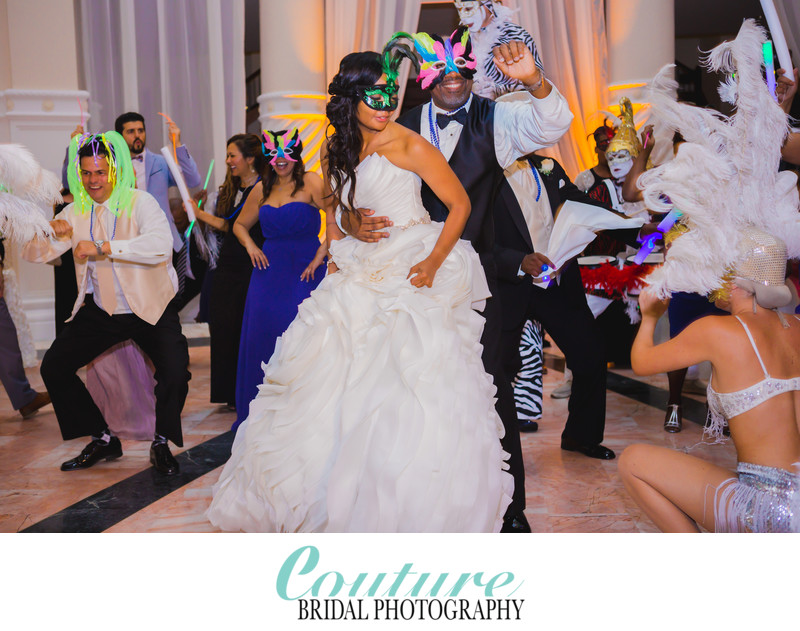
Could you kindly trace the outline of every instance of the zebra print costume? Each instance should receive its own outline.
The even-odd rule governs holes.
[[[509,8],[495,3],[491,10],[496,15],[489,25],[477,32],[471,32],[470,37],[473,47],[473,53],[477,62],[477,71],[474,77],[473,92],[481,96],[493,99],[508,92],[524,89],[523,83],[509,78],[498,69],[493,60],[492,50],[496,47],[514,40],[523,41],[532,53],[536,65],[544,74],[544,69],[535,42],[529,33],[519,25],[510,20],[514,12]]]
[[[543,332],[542,325],[538,321],[528,320],[524,325],[519,347],[522,361],[522,365],[513,383],[514,395],[518,420],[537,420],[541,418],[543,393],[542,381],[543,365]]]

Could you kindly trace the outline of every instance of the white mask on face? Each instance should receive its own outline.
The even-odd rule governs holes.
[[[615,179],[620,179],[626,176],[631,169],[633,164],[633,160],[628,150],[621,150],[620,151],[606,152],[606,156],[610,172]]]
[[[631,169],[633,165],[633,160],[629,157],[626,161],[617,162],[614,164],[609,163],[609,169],[615,179],[620,179],[624,177],[628,174]]]
[[[479,1],[467,1],[461,2],[455,1],[455,6],[458,11],[461,24],[468,27],[469,31],[474,33],[479,31],[482,26],[484,19],[484,11]]]

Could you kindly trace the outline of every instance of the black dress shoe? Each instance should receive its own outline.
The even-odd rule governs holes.
[[[69,471],[88,468],[92,466],[102,459],[109,460],[113,460],[122,456],[121,442],[118,438],[112,436],[109,442],[105,443],[100,440],[94,440],[87,445],[77,457],[62,463],[61,468],[62,471]]]
[[[532,420],[518,420],[519,432],[525,432],[530,433],[538,431],[539,426],[537,422]]]
[[[500,532],[503,533],[531,533],[531,529],[526,518],[522,512],[514,515],[505,517]]]
[[[579,452],[589,457],[604,460],[611,460],[615,458],[615,453],[611,450],[599,444],[591,445],[582,445],[570,439],[561,438],[561,449],[563,450]]]
[[[175,475],[179,473],[179,464],[170,451],[167,443],[155,443],[151,445],[150,454],[150,461],[154,468],[160,473],[164,475]]]

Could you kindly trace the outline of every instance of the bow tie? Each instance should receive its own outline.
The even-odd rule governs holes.
[[[143,162],[144,156],[141,154],[140,154],[136,156],[132,156],[132,160],[134,161],[138,161]]]
[[[462,108],[453,113],[449,114],[438,113],[436,117],[438,127],[443,130],[450,122],[455,121],[459,123],[463,126],[466,122],[467,118],[467,110]]]

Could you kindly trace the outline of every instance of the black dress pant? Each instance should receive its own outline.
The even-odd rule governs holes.
[[[527,302],[518,322],[506,320],[503,335],[503,345],[506,377],[511,380],[521,367],[519,345],[524,324],[527,319],[538,320],[564,354],[567,365],[573,373],[572,391],[568,406],[569,416],[561,436],[584,445],[598,445],[603,439],[606,412],[606,388],[607,368],[602,334],[587,304],[577,265],[573,263],[564,270],[560,284],[553,283],[546,289],[538,287],[517,286],[518,292],[509,291],[505,286],[503,293],[506,300],[511,300],[510,295]]]
[[[100,436],[108,425],[76,371],[113,346],[129,339],[137,343],[155,365],[156,433],[166,437],[179,447],[183,445],[181,426],[181,414],[188,391],[188,382],[191,376],[188,370],[188,344],[182,332],[177,311],[172,304],[168,305],[158,322],[153,326],[132,313],[110,316],[97,306],[90,293],[75,317],[56,338],[42,360],[41,374],[54,408],[63,438],[67,440],[87,435]]]
[[[486,306],[482,314],[486,320],[481,340],[483,348],[482,358],[485,370],[493,378],[497,391],[496,410],[504,426],[505,434],[501,441],[502,448],[509,454],[509,472],[514,479],[514,490],[511,503],[508,508],[506,515],[511,516],[522,513],[526,506],[525,493],[525,475],[519,430],[512,386],[504,370],[502,346],[503,322],[501,301],[496,297],[486,300]],[[488,261],[481,257],[492,296],[498,296],[495,270],[493,261]]]

